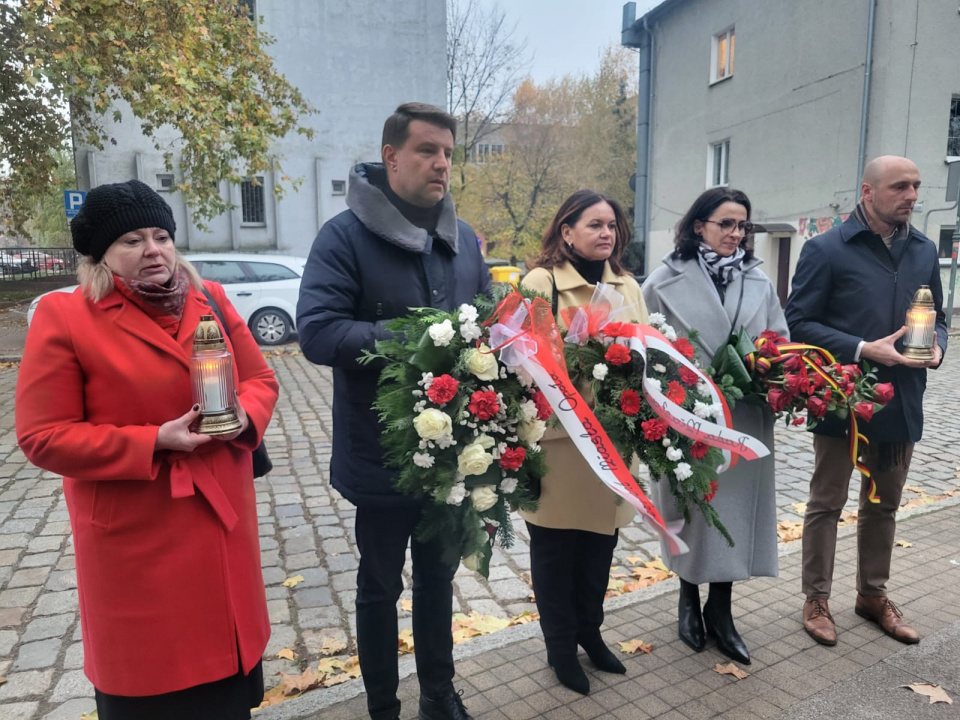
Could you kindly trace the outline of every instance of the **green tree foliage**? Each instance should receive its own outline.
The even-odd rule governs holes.
[[[56,162],[51,181],[44,192],[34,197],[29,206],[29,219],[26,223],[27,234],[38,247],[70,247],[72,242],[68,221],[65,215],[63,191],[76,188],[76,178],[72,155],[65,149],[53,151]]]
[[[54,151],[63,147],[72,131],[74,143],[100,148],[113,140],[103,122],[108,113],[116,123],[123,118],[118,106],[127,105],[177,176],[178,185],[198,221],[215,217],[228,209],[215,184],[222,180],[238,184],[246,177],[278,167],[270,149],[273,141],[294,130],[310,137],[313,131],[298,126],[301,117],[313,111],[299,92],[273,69],[272,60],[262,47],[273,41],[260,32],[235,0],[0,0],[0,157],[9,167],[0,187],[2,206],[19,228],[29,213],[30,201],[51,185],[58,160]],[[174,151],[180,152],[179,166],[174,168]]]
[[[633,195],[628,181],[636,166],[636,82],[635,55],[622,48],[612,46],[603,53],[598,71],[590,76],[566,76],[538,85],[527,78],[513,95],[513,109],[508,122],[495,129],[505,145],[503,154],[490,157],[484,164],[468,166],[464,183],[454,177],[454,191],[459,213],[486,238],[489,256],[515,261],[528,259],[539,251],[541,234],[564,198],[577,189],[588,188],[602,192],[619,201],[632,219]]]

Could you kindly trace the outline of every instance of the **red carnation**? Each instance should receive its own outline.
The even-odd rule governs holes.
[[[523,463],[525,459],[525,448],[521,447],[511,448],[509,447],[502,451],[499,460],[500,466],[507,471],[517,470]]]
[[[537,390],[537,391],[533,393],[532,397],[537,409],[537,417],[539,420],[546,421],[552,416],[553,410],[542,391]]]
[[[823,400],[817,397],[811,397],[807,400],[806,407],[809,414],[816,418],[821,418],[825,416],[827,412],[827,403]]]
[[[797,417],[793,420],[791,424],[794,426],[799,426],[805,423],[806,422],[805,418],[801,417]]]
[[[675,404],[680,405],[683,403],[686,397],[686,392],[681,384],[676,381],[670,381],[668,385],[668,389],[666,393],[666,397]]]
[[[864,401],[856,404],[853,409],[857,416],[865,421],[870,421],[872,418],[874,410],[873,403],[868,401]]]
[[[489,420],[495,416],[499,411],[500,407],[497,398],[497,394],[492,391],[476,391],[471,395],[470,402],[467,408],[469,412],[481,420]]]
[[[805,392],[809,384],[808,379],[803,375],[799,373],[787,373],[784,377],[784,388],[792,395],[798,395],[802,392]]]
[[[428,398],[434,403],[442,406],[454,398],[458,390],[459,382],[449,374],[445,374],[435,378],[426,393]]]
[[[673,344],[676,349],[686,358],[689,360],[693,359],[695,355],[695,349],[688,339],[684,338],[678,338]]]
[[[691,387],[697,385],[700,379],[699,375],[694,371],[684,366],[680,366],[678,369],[678,373],[682,382]]]
[[[630,362],[631,358],[631,354],[629,349],[626,346],[618,344],[612,344],[607,350],[604,357],[611,365],[622,365]]]
[[[894,389],[892,383],[879,383],[873,389],[873,401],[881,405],[886,405],[894,396]]]
[[[767,394],[767,400],[768,404],[774,412],[780,412],[786,409],[792,399],[786,391],[775,389],[770,389]]]
[[[637,391],[630,389],[626,389],[621,393],[620,402],[621,411],[628,416],[634,416],[638,414],[641,406],[641,401]]]
[[[708,503],[712,501],[718,489],[718,482],[712,479],[709,484],[710,491],[704,496],[704,500]]]
[[[693,443],[690,449],[690,454],[693,459],[700,460],[707,454],[709,447],[707,444],[698,441]]]
[[[652,419],[641,423],[645,438],[651,442],[661,440],[666,433],[668,429],[667,423],[659,419]]]
[[[794,372],[802,369],[805,365],[802,356],[798,354],[790,354],[783,363],[783,366],[785,370]]]
[[[629,335],[626,323],[616,322],[612,322],[606,324],[602,329],[603,334],[607,337],[613,338],[616,337],[625,337]]]

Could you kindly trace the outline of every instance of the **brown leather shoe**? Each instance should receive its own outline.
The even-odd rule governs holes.
[[[858,593],[855,606],[855,612],[859,616],[877,623],[885,634],[903,643],[914,644],[919,642],[919,634],[903,620],[902,614],[894,603],[884,596],[865,596]]]
[[[818,643],[828,646],[835,646],[837,642],[837,635],[834,621],[830,613],[827,599],[808,597],[803,605],[803,626],[808,635]]]

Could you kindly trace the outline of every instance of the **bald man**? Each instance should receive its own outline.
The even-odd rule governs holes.
[[[860,476],[856,614],[878,624],[886,634],[903,643],[918,643],[919,637],[887,594],[897,511],[915,443],[921,439],[923,423],[922,401],[927,369],[939,367],[946,349],[947,335],[936,245],[909,224],[921,179],[916,165],[905,157],[885,156],[872,160],[863,171],[860,202],[845,222],[804,243],[785,312],[793,341],[824,347],[842,364],[866,361],[877,371],[879,383],[892,383],[895,397],[869,422],[858,423],[870,445],[860,454],[877,487],[872,498],[869,479]],[[802,587],[806,600],[803,607],[803,628],[818,644],[836,645],[837,633],[828,603],[832,584],[838,520],[847,498],[853,465],[849,444],[849,422],[827,417],[814,428],[815,463],[804,521]],[[915,292],[923,285],[930,286],[937,314],[934,360],[925,363],[902,355],[905,314]]]

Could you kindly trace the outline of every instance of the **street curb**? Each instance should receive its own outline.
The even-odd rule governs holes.
[[[358,678],[319,692],[312,691],[284,703],[257,711],[255,717],[267,720],[298,720],[316,716],[320,711],[358,696],[364,692],[362,679]],[[454,647],[453,655],[456,662],[532,638],[542,636],[539,622],[532,622],[510,627],[492,634],[478,637]],[[604,604],[605,611],[613,611],[651,600],[679,588],[679,579],[671,578],[646,588],[608,599]],[[925,505],[912,508],[897,515],[898,522],[924,516],[960,504],[960,495]],[[400,681],[415,673],[416,669],[413,656],[404,656],[398,662]],[[802,550],[802,542],[792,541],[788,543],[779,543],[778,557],[791,556]],[[858,527],[855,523],[838,529],[838,540],[853,535]],[[797,590],[799,612],[802,594]]]

